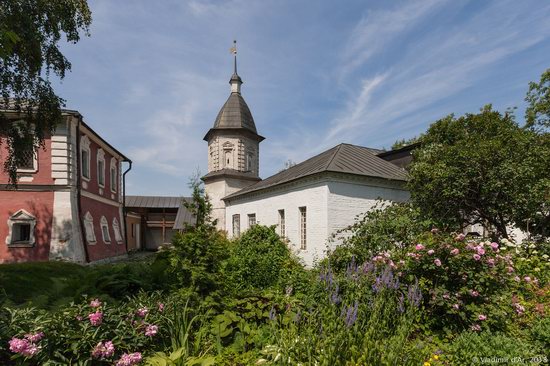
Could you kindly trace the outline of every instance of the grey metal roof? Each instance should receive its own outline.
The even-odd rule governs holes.
[[[243,128],[257,134],[257,130],[250,110],[240,93],[232,92],[229,97],[219,112],[213,127],[214,129],[229,128]]]
[[[126,207],[147,208],[179,208],[183,199],[185,198],[180,197],[153,196],[135,196],[128,195],[126,198]]]
[[[217,177],[236,177],[234,178],[253,180],[257,181],[261,179],[256,176],[255,173],[249,171],[245,172],[240,171],[232,169],[221,169],[221,170],[209,172],[209,173],[202,177],[203,181]]]
[[[173,229],[178,230],[182,230],[186,228],[186,224],[195,226],[196,222],[196,217],[184,206],[184,201],[190,202],[190,198],[184,198],[181,202],[176,217]]]
[[[268,188],[299,179],[308,176],[323,172],[332,172],[352,174],[379,178],[391,180],[406,181],[408,178],[406,172],[395,165],[376,156],[379,150],[370,148],[347,144],[340,144],[307,160],[243,189],[224,198],[233,198],[248,193]]]

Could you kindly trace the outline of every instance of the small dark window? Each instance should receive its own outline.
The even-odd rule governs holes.
[[[14,243],[25,242],[30,242],[31,226],[29,223],[15,223],[13,226],[13,238],[12,242]]]
[[[33,170],[35,169],[34,164],[35,155],[34,148],[32,147],[30,148],[25,148],[20,158],[17,162],[17,169],[26,170]]]
[[[81,153],[82,173],[82,175],[86,178],[90,178],[89,159],[89,151],[87,150],[82,150]]]

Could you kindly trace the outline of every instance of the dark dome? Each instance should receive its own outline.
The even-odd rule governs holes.
[[[219,112],[213,127],[213,129],[234,128],[243,128],[257,134],[256,127],[251,113],[246,103],[240,94],[233,92],[230,96]]]

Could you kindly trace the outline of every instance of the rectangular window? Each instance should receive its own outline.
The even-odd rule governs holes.
[[[90,175],[89,156],[89,151],[84,149],[81,152],[81,153],[82,175],[86,178],[90,179]]]
[[[30,171],[36,170],[35,163],[35,152],[34,147],[29,147],[31,148],[25,148],[20,158],[17,162],[17,170]]]
[[[98,160],[98,181],[99,185],[104,186],[105,182],[105,162],[102,160]]]
[[[16,223],[14,224],[13,225],[13,236],[12,243],[26,243],[30,242],[30,239],[31,227],[30,223]]]
[[[131,225],[131,230],[132,238],[135,238],[136,234],[135,236],[135,225],[133,222]]]
[[[286,235],[285,215],[285,211],[283,210],[278,210],[279,218],[279,234],[281,238],[284,238]]]
[[[306,250],[307,246],[307,236],[306,215],[306,207],[301,207],[299,208],[300,216],[300,247],[302,250]]]
[[[103,240],[106,243],[110,243],[110,237],[109,233],[108,226],[104,225],[101,225]]]
[[[252,226],[256,225],[256,214],[248,214],[248,220],[249,228],[254,227]]]
[[[232,216],[233,234],[233,236],[239,236],[240,234],[240,215],[238,214],[236,214]]]

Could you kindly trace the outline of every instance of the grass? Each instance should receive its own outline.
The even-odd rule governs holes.
[[[84,295],[97,296],[114,300],[122,299],[141,290],[149,290],[157,288],[154,283],[154,279],[151,273],[152,256],[144,256],[139,258],[119,263],[87,266],[63,262],[42,262],[7,264],[0,264],[0,304],[15,306],[33,306],[46,309],[52,309],[79,299]]]

